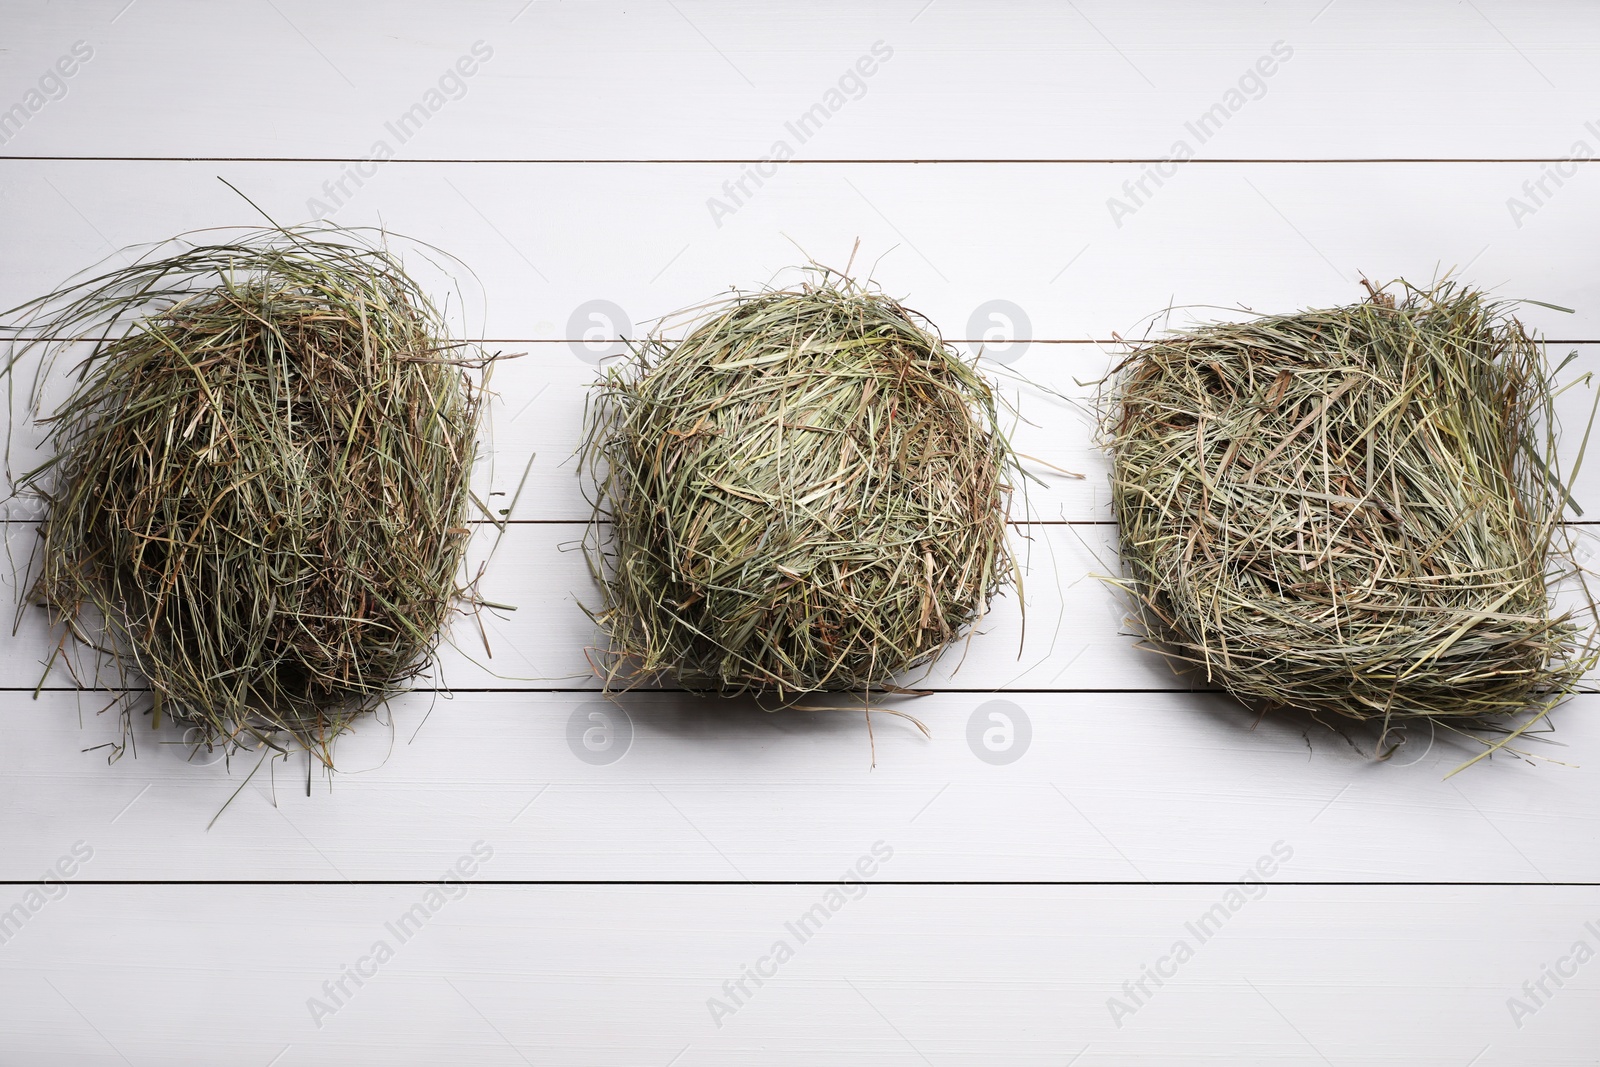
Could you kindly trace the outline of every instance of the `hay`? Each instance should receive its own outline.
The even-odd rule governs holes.
[[[480,396],[469,372],[478,357],[449,339],[442,317],[382,241],[331,227],[253,232],[232,243],[194,246],[64,287],[17,310],[11,365],[38,346],[46,369],[79,338],[95,342],[69,399],[44,420],[54,457],[18,482],[44,503],[30,596],[75,638],[108,655],[122,687],[148,684],[154,726],[165,715],[198,728],[198,744],[233,747],[296,742],[328,761],[330,741],[357,716],[379,705],[426,667],[449,614],[465,594],[457,581],[468,536],[469,474],[475,455]]]
[[[930,661],[977,620],[1013,572],[1005,534],[1015,457],[997,425],[996,398],[987,382],[916,314],[839,274],[821,270],[815,280],[793,290],[761,292],[684,314],[697,324],[680,343],[652,336],[606,373],[590,405],[584,460],[599,485],[587,554],[605,601],[592,615],[609,639],[595,663],[609,688],[663,676],[690,690],[789,698],[812,691],[904,691],[895,679]]]
[[[1102,429],[1112,458],[1112,489],[1128,589],[1155,648],[1257,708],[1293,707],[1350,718],[1478,723],[1531,710],[1541,715],[1595,664],[1594,640],[1575,615],[1552,610],[1554,586],[1573,570],[1563,560],[1560,518],[1566,497],[1557,466],[1552,382],[1541,347],[1501,305],[1451,282],[1424,291],[1401,282],[1399,302],[1384,291],[1357,305],[1222,325],[1139,344],[1114,375]]]

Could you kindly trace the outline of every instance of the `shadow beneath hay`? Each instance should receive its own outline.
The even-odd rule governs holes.
[[[859,698],[850,694],[819,694],[786,707],[766,707],[749,696],[725,697],[679,692],[636,690],[624,693],[596,694],[584,699],[598,707],[612,707],[627,712],[638,741],[650,734],[704,746],[745,746],[794,741],[828,742],[842,738],[858,742],[864,765],[871,763],[875,743],[879,760],[885,755],[885,745],[925,741],[924,733],[912,719],[918,719],[916,698],[884,698],[881,706],[875,697],[871,714],[871,732]]]
[[[1192,711],[1217,725],[1219,730],[1236,732],[1242,745],[1254,736],[1281,746],[1300,738],[1309,760],[1332,760],[1395,772],[1418,765],[1442,767],[1444,774],[1481,753],[1484,747],[1527,720],[1532,714],[1475,731],[1420,720],[1391,723],[1386,732],[1381,722],[1346,720],[1298,708],[1279,708],[1263,713],[1220,691],[1197,691],[1192,694]],[[1556,708],[1549,717],[1513,742],[1515,749],[1555,759],[1565,746],[1554,729],[1565,709]],[[1480,762],[1479,767],[1495,762],[1526,762],[1528,758],[1507,748]]]

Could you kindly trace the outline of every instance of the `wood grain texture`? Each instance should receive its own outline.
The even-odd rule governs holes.
[[[799,158],[1165,158],[1183,136],[1212,158],[1565,157],[1595,113],[1588,83],[1600,19],[1588,5],[1436,0],[1399,7],[1371,0],[1310,0],[1272,5],[1090,2],[997,6],[974,0],[878,0],[832,10],[827,18],[732,0],[581,4],[518,0],[439,7],[415,1],[385,5],[380,17],[357,7],[292,0],[230,6],[180,0],[110,0],[66,8],[34,0],[13,6],[2,97],[17,98],[76,40],[88,42],[95,56],[4,150],[11,155],[366,157],[374,140],[480,41],[493,53],[398,151],[414,159],[765,159],[789,122],[819,103],[878,41],[893,52],[858,92],[847,84],[832,116],[796,150]],[[1257,90],[1249,83],[1220,131],[1201,144],[1184,127],[1220,102],[1278,41],[1293,53]]]
[[[1116,534],[1113,526],[1067,524],[1012,527],[1012,541],[1023,571],[1023,587],[1004,590],[969,635],[936,660],[901,677],[900,684],[915,689],[978,691],[1114,689],[1183,690],[1208,687],[1202,674],[1177,674],[1166,659],[1139,646],[1122,594],[1099,577],[1116,573]],[[531,690],[603,688],[590,657],[604,639],[582,609],[600,602],[580,546],[586,527],[569,523],[528,523],[509,526],[496,548],[493,528],[480,526],[468,565],[494,552],[480,589],[488,600],[517,607],[513,612],[486,609],[474,620],[458,617],[448,630],[436,663],[417,683],[421,688]],[[25,693],[37,686],[61,639],[41,607],[25,608],[15,635],[7,639],[7,663],[18,672],[6,685]],[[87,652],[57,656],[45,684],[54,688],[120,685],[115,668]],[[21,560],[33,538],[32,523],[11,526],[12,555]]]
[[[1600,253],[1582,236],[1600,225],[1600,201],[1573,188],[1517,229],[1502,204],[1528,169],[1524,164],[1460,164],[1448,174],[1420,165],[1225,167],[1187,171],[1119,230],[1105,216],[1103,201],[1120,180],[1117,166],[981,167],[850,165],[793,171],[718,230],[702,206],[727,168],[420,164],[383,170],[336,217],[343,222],[379,225],[450,250],[463,265],[437,268],[413,245],[407,263],[450,304],[460,328],[510,356],[493,375],[491,491],[509,491],[531,471],[514,518],[576,520],[588,516],[575,470],[587,387],[597,378],[597,356],[622,346],[583,343],[585,330],[606,334],[607,313],[584,310],[603,300],[625,312],[616,332],[636,337],[658,318],[735,288],[796,282],[803,250],[841,267],[859,235],[858,264],[971,352],[993,322],[983,308],[1004,299],[1028,321],[1032,344],[1007,349],[991,369],[1020,376],[1002,383],[1017,413],[1009,425],[1021,452],[1088,478],[1071,481],[1035,464],[1040,483],[1027,486],[1032,518],[1106,521],[1105,463],[1094,443],[1093,398],[1121,350],[1110,339],[1219,317],[1349,303],[1361,298],[1360,273],[1425,281],[1454,265],[1504,298],[1528,297],[1575,309],[1572,315],[1524,304],[1522,318],[1555,339],[1600,338],[1600,307],[1591,299]],[[276,218],[304,218],[304,202],[329,175],[328,164],[35,162],[0,164],[0,202],[28,206],[6,215],[7,242],[0,246],[0,306],[19,304],[125,246],[253,215],[217,177],[230,179]],[[14,471],[38,461],[39,428],[20,416],[12,427]],[[1563,395],[1559,411],[1566,425],[1582,426],[1594,395],[1578,388]],[[1568,378],[1596,368],[1600,347],[1556,343],[1552,354],[1580,353]],[[1600,464],[1590,463],[1574,491],[1579,502],[1600,499]],[[53,379],[45,411],[70,384],[64,373]],[[1564,458],[1574,461],[1582,434],[1572,434]],[[32,382],[31,362],[17,380]]]
[[[1600,223],[1600,210],[1583,171],[1530,215],[1513,218],[1506,204],[1541,167],[1524,163],[1282,165],[1236,164],[1181,168],[1129,215],[1113,218],[1106,202],[1143,173],[1139,164],[828,164],[784,170],[750,193],[735,213],[714,218],[706,203],[741,175],[738,165],[699,163],[677,165],[392,163],[379,166],[330,216],[345,225],[379,225],[455,254],[472,334],[514,340],[571,339],[572,314],[595,298],[616,302],[639,328],[726,291],[795,279],[787,269],[807,258],[842,268],[859,238],[855,267],[930,318],[948,337],[966,339],[973,314],[991,299],[1008,300],[1027,314],[1033,339],[1081,340],[1143,335],[1147,320],[1173,305],[1173,321],[1347,303],[1364,296],[1359,277],[1427,279],[1454,268],[1506,297],[1530,297],[1576,310],[1572,315],[1529,306],[1527,321],[1553,338],[1600,340],[1600,313],[1587,280],[1600,266],[1600,252],[1581,236]],[[0,305],[20,303],[123,247],[205,227],[258,224],[261,218],[218,178],[231,182],[274,217],[297,222],[311,215],[343,172],[338,163],[16,161],[0,165],[0,201],[9,205],[0,271]],[[455,286],[414,251],[406,260],[442,299]]]
[[[1446,779],[1472,745],[1416,726],[1390,761],[1373,761],[1376,732],[1251,714],[1137,648],[1098,573],[1114,566],[1115,536],[1088,403],[1126,336],[1206,318],[1352,302],[1361,277],[1426,279],[1451,268],[1498,293],[1574,308],[1525,312],[1584,372],[1600,361],[1593,167],[1563,160],[1600,151],[1590,76],[1600,49],[1600,14],[1583,3],[985,4],[970,0],[877,0],[817,12],[727,0],[441,5],[97,0],[73,7],[23,0],[0,14],[0,308],[16,305],[128,245],[255,218],[220,176],[285,223],[321,214],[440,245],[466,267],[406,255],[466,333],[518,357],[497,367],[487,494],[529,478],[483,588],[519,611],[455,626],[434,676],[341,741],[332,783],[305,762],[192,757],[180,731],[136,727],[137,754],[106,764],[116,713],[58,669],[33,696],[54,639],[31,608],[0,650],[0,1064],[494,1064],[1421,1064],[1451,1067],[1595,1062],[1594,963],[1552,982],[1579,940],[1600,951],[1598,695],[1576,697],[1525,750]],[[856,265],[970,349],[1002,313],[1027,319],[1028,346],[1003,354],[1022,452],[1088,477],[1040,476],[1017,534],[1027,584],[1001,599],[970,644],[921,679],[932,694],[863,714],[840,698],[784,713],[664,691],[603,701],[583,652],[597,637],[576,604],[594,594],[577,546],[587,512],[572,456],[599,349],[728,288],[790,282],[806,254],[839,267],[860,238]],[[34,512],[6,501],[7,599],[34,537]],[[11,477],[38,461],[39,429],[20,414],[8,421]],[[763,987],[726,992],[786,937],[797,951]],[[395,951],[363,985],[325,991],[382,939]],[[1196,950],[1158,987],[1128,990],[1183,939]],[[478,844],[493,851],[463,887],[435,884]],[[830,888],[877,846],[891,850],[861,887]],[[1561,400],[1566,425],[1582,424],[1594,394],[1580,386]],[[42,81],[80,40],[93,53],[59,83]],[[827,925],[802,941],[786,927],[822,905]],[[1592,458],[1574,487],[1580,505],[1600,498]],[[1238,882],[1279,849],[1265,888]],[[1187,924],[1226,914],[1204,941]]]
[[[1573,1067],[1593,1062],[1592,961],[1517,1029],[1505,1002],[1582,939],[1595,943],[1592,891],[1550,888],[1269,886],[1241,904],[1204,943],[1188,928],[1226,898],[1226,886],[1168,887],[860,887],[802,941],[788,929],[825,899],[826,887],[494,887],[458,888],[402,942],[388,927],[427,898],[423,887],[76,887],[38,913],[4,949],[7,990],[0,1016],[13,1061],[88,1064],[367,1064],[415,1063],[657,1065],[1039,1064],[1186,1065],[1211,1059],[1232,1064],[1484,1065]],[[1169,955],[1179,939],[1191,941],[1194,955],[1117,1026],[1107,1002]],[[358,963],[370,974],[318,1028],[308,1001]],[[776,973],[717,1024],[707,1003],[756,965]],[[774,944],[790,941],[795,954],[775,969]],[[363,964],[379,941],[391,943],[392,957]],[[1485,919],[1515,917],[1514,937]]]
[[[1115,564],[1113,530],[1102,526],[1038,526],[1019,531],[1032,540],[1017,547],[1032,558],[1025,581],[1026,611],[1014,588],[998,598],[970,636],[933,663],[902,677],[902,684],[919,688],[956,688],[980,691],[1012,689],[1188,689],[1205,683],[1176,676],[1163,659],[1137,648],[1123,625],[1126,613],[1119,595],[1091,574],[1110,573]],[[580,606],[599,602],[579,546],[585,528],[571,523],[512,525],[499,545],[482,588],[488,599],[518,607],[515,612],[485,611],[479,617],[483,627],[458,619],[434,669],[420,681],[424,688],[536,690],[557,688],[600,689],[603,684],[591,665],[590,652],[603,640]],[[22,675],[13,684],[31,691],[60,641],[42,608],[29,608],[8,648],[8,660]],[[120,684],[114,667],[87,654],[58,659],[46,684],[56,687]],[[14,526],[13,540],[31,540],[31,529]]]
[[[915,881],[1223,881],[1280,836],[1297,848],[1291,876],[1308,881],[1600,882],[1595,840],[1600,780],[1578,761],[1596,743],[1598,696],[1582,696],[1555,714],[1556,730],[1522,746],[1541,757],[1531,763],[1499,758],[1446,782],[1445,775],[1477,749],[1445,732],[1412,726],[1389,762],[1372,761],[1375,730],[1332,730],[1292,715],[1256,720],[1219,694],[1061,692],[945,693],[891,705],[923,721],[931,735],[879,710],[870,739],[862,713],[842,700],[814,701],[840,710],[761,712],[746,702],[706,701],[680,694],[633,694],[611,705],[592,694],[471,692],[436,701],[422,694],[397,702],[388,725],[370,720],[338,743],[339,777],[308,776],[304,757],[265,764],[246,754],[228,767],[203,751],[192,757],[178,730],[140,731],[138,752],[107,767],[101,743],[118,739],[117,723],[96,717],[100,695],[47,692],[37,702],[8,698],[0,808],[14,814],[0,879],[31,879],[78,838],[97,850],[89,877],[104,879],[250,879],[330,881],[416,878],[451,860],[462,833],[487,834],[501,849],[494,877],[523,880],[799,880],[823,878],[878,836],[897,847],[894,878]]]

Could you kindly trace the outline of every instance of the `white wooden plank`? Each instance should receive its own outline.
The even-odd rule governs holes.
[[[1527,321],[1569,339],[1600,334],[1600,311],[1585,280],[1600,264],[1581,235],[1598,223],[1596,201],[1575,191],[1517,230],[1505,216],[1503,202],[1525,165],[1457,165],[1446,175],[1420,166],[1229,168],[1190,171],[1120,230],[1097,213],[1120,168],[837,167],[796,171],[719,231],[705,218],[701,200],[721,174],[715,167],[420,166],[383,172],[349,206],[351,222],[378,222],[452,249],[477,271],[481,286],[464,274],[470,331],[507,339],[494,347],[527,354],[496,369],[494,490],[507,491],[537,455],[517,518],[576,519],[586,514],[574,468],[585,390],[595,376],[593,353],[580,340],[593,299],[617,304],[639,324],[705,298],[724,285],[758,286],[801,255],[786,238],[840,264],[857,234],[884,285],[927,313],[953,338],[972,332],[975,314],[990,298],[1011,301],[1032,321],[1032,336],[1056,340],[1140,333],[1140,319],[1168,303],[1202,305],[1172,321],[1226,314],[1230,302],[1271,311],[1356,300],[1355,268],[1426,279],[1442,264],[1471,264],[1467,275],[1507,296],[1529,296],[1580,309],[1574,316],[1528,306]],[[0,248],[0,304],[16,304],[126,243],[247,216],[235,195],[213,179],[220,169],[278,217],[295,218],[326,164],[12,163],[0,169],[0,202],[30,205],[7,216],[7,240]],[[1011,386],[1023,421],[1014,428],[1022,451],[1090,478],[1079,483],[1042,472],[1048,485],[1031,489],[1035,518],[1106,520],[1103,460],[1093,446],[1090,414],[1032,388]],[[1006,365],[1034,382],[1087,400],[1116,357],[1115,345],[1031,343]],[[1592,397],[1579,389],[1562,399],[1565,424],[1582,426]],[[18,425],[13,472],[27,469],[38,430]],[[1600,466],[1591,463],[1576,498],[1593,502]],[[1583,346],[1572,373],[1592,368],[1597,350]],[[950,218],[950,203],[980,206],[975,215]],[[937,251],[924,237],[954,233]],[[529,199],[561,209],[530,212]],[[439,279],[413,254],[418,273]],[[1345,279],[1322,256],[1351,269]],[[851,191],[871,187],[871,204]]]
[[[766,158],[780,139],[800,158],[1165,158],[1180,139],[1205,158],[1565,157],[1595,117],[1587,87],[1600,18],[1580,2],[1519,5],[1510,0],[1392,5],[1354,0],[1284,4],[984,4],[975,0],[878,0],[817,16],[748,2],[547,3],[512,0],[466,7],[390,2],[380,11],[297,0],[224,6],[193,0],[105,0],[62,8],[35,0],[11,6],[0,86],[0,107],[20,103],[76,41],[93,49],[93,57],[39,105],[3,147],[7,154],[60,155],[369,157],[375,141],[415,158]],[[490,57],[459,82],[445,77],[476,43]],[[419,103],[429,110],[404,139],[386,127]],[[820,103],[825,118],[803,139],[785,127]],[[1203,139],[1185,126],[1220,104],[1224,120]],[[859,82],[847,78],[875,44],[887,57]]]
[[[568,341],[596,299],[621,305],[632,329],[727,286],[760,286],[806,251],[837,266],[858,236],[875,277],[960,340],[981,331],[985,301],[1015,304],[1039,341],[1105,340],[1170,303],[1278,310],[1354,300],[1358,272],[1423,280],[1451,264],[1497,291],[1576,307],[1526,316],[1554,337],[1600,340],[1587,168],[1554,182],[1540,163],[1196,164],[1154,185],[1144,164],[833,164],[820,159],[1162,159],[1182,140],[1202,159],[1567,157],[1600,149],[1589,86],[1600,13],[1574,3],[1304,3],[986,5],[970,0],[877,0],[816,14],[733,1],[365,7],[108,0],[68,8],[26,0],[0,15],[0,309],[124,245],[250,217],[219,174],[286,222],[330,206],[338,222],[381,224],[451,249],[469,263],[467,331],[529,355],[499,368],[491,490],[506,490],[533,456],[529,487],[484,591],[523,610],[489,622],[492,670],[463,623],[441,669],[456,695],[411,694],[340,742],[341,775],[306,794],[305,762],[200,766],[140,724],[140,755],[106,766],[104,693],[28,692],[50,647],[37,611],[1,642],[0,1063],[791,1063],[1574,1064],[1594,1061],[1593,974],[1543,977],[1579,943],[1598,948],[1594,696],[1573,700],[1525,763],[1501,758],[1445,781],[1471,747],[1417,731],[1393,761],[1371,762],[1372,731],[1337,734],[1289,715],[1260,722],[1218,695],[1197,694],[1121,633],[1114,599],[1088,573],[1111,566],[1109,525],[1033,527],[1025,645],[1014,595],[1004,598],[968,652],[931,672],[932,696],[895,705],[928,723],[931,740],[892,715],[874,714],[877,767],[859,711],[779,712],[661,692],[601,703],[581,651],[594,637],[573,599],[593,596],[574,543],[584,511],[570,459],[591,361]],[[1023,450],[1091,477],[1035,491],[1035,518],[1105,522],[1104,467],[1075,411],[1024,390]],[[524,164],[480,160],[759,159],[879,39],[894,52],[768,180],[712,214],[740,163]],[[883,842],[871,885],[719,1026],[708,1006],[826,893],[836,879]],[[1096,343],[1033,344],[1009,365],[1043,385],[1073,391],[1113,357]],[[388,127],[479,40],[494,54],[403,143]],[[1217,904],[1230,917],[1154,995],[1112,1004]],[[309,1001],[383,937],[397,954],[318,1027]],[[80,39],[95,52],[18,130],[3,118]],[[1293,49],[1256,98],[1229,108],[1224,93],[1278,40]],[[426,892],[476,841],[495,850],[472,879],[528,882]],[[995,712],[1013,723],[1012,763],[983,745]],[[626,749],[614,762],[586,747],[603,715]],[[345,176],[384,139],[401,157],[357,181]],[[424,928],[403,942],[384,925],[425,900]],[[1268,888],[1227,889],[1278,847]],[[1229,116],[1204,144],[1186,125],[1220,102]],[[197,162],[16,159],[57,156],[189,157]],[[36,430],[21,425],[12,470],[24,468]],[[106,884],[276,879],[326,884]],[[1563,418],[1580,423],[1589,394],[1575,389]],[[23,521],[5,531],[19,553],[34,535]],[[28,883],[59,863],[69,887]]]
[[[986,690],[1004,688],[1190,688],[1158,657],[1135,648],[1133,639],[1120,633],[1125,613],[1112,589],[1089,575],[1110,572],[1115,565],[1113,528],[1054,525],[1021,528],[1013,539],[1018,559],[1030,568],[1025,574],[1026,617],[1015,587],[998,597],[970,640],[903,682],[920,687]],[[480,591],[489,600],[518,607],[514,612],[485,611],[481,616],[489,650],[471,621],[456,620],[435,672],[418,684],[466,688],[535,689],[600,687],[585,652],[601,639],[579,604],[597,605],[598,597],[579,546],[585,528],[572,523],[511,525],[492,560]],[[32,688],[60,638],[48,629],[46,610],[32,606],[24,612],[16,635],[0,645],[0,661],[18,674],[16,684]],[[76,670],[84,684],[117,685],[114,671],[107,666],[97,675],[91,658],[81,657]],[[13,557],[23,561],[34,534],[30,525],[15,524],[10,533]],[[73,678],[59,663],[48,684],[71,687]],[[492,530],[481,526],[477,543],[481,555],[492,546]]]
[[[1268,886],[1201,944],[1189,926],[1224,899],[1224,887],[871,887],[842,903],[802,944],[788,927],[825,898],[825,887],[456,887],[403,943],[387,927],[426,896],[423,887],[76,887],[31,918],[0,957],[0,1050],[16,1063],[273,1063],[283,1067],[419,1062],[727,1065],[1134,1064],[1355,1064],[1424,1067],[1591,1064],[1597,1036],[1590,961],[1516,1027],[1506,1003],[1549,964],[1572,968],[1575,943],[1596,947],[1594,889]],[[1117,1026],[1107,1002],[1157,964],[1173,974]],[[707,1003],[758,964],[771,974],[716,1025]],[[317,1028],[308,999],[332,1004],[322,986],[359,964],[369,974]],[[1174,973],[1170,953],[1180,939],[1194,952]],[[780,939],[794,949],[780,966],[772,952]],[[380,940],[393,950],[381,965],[371,954]]]
[[[1122,596],[1098,577],[1117,572],[1116,534],[1114,526],[1037,525],[1012,528],[1012,545],[1023,574],[1023,587],[1003,590],[968,637],[933,662],[900,679],[901,685],[919,689],[1003,690],[1072,689],[1184,690],[1208,687],[1199,675],[1176,675],[1165,659],[1137,646]],[[579,605],[596,606],[600,601],[580,547],[585,527],[565,522],[511,525],[489,563],[480,591],[487,600],[517,607],[512,613],[489,609],[479,615],[483,630],[469,619],[457,618],[447,632],[436,666],[417,680],[418,688],[529,690],[601,688],[588,655],[603,639]],[[9,685],[33,689],[61,639],[42,607],[30,606],[21,612],[15,633],[0,642],[0,663],[13,674]],[[81,654],[57,660],[46,686],[120,685],[114,668]],[[34,538],[32,524],[12,524],[8,537],[12,557],[23,562]],[[492,529],[480,526],[472,560],[484,557],[493,545]],[[14,598],[15,576],[0,572],[0,587]],[[1590,551],[1597,543],[1586,534],[1582,547]]]
[[[495,367],[475,486],[496,509],[508,507],[521,484],[510,518],[520,521],[586,522],[592,513],[589,475],[579,476],[578,454],[583,442],[585,404],[597,379],[596,368],[574,356],[566,342],[534,341],[507,346],[509,350],[527,353]],[[1020,480],[1012,511],[1014,521],[1110,523],[1109,460],[1097,441],[1098,386],[1078,384],[1108,375],[1119,356],[1114,346],[1034,345],[1012,369],[1028,376],[1030,385],[1000,375],[992,365],[986,367],[1009,408],[1003,426],[1030,476]],[[1575,467],[1594,397],[1587,388],[1576,388],[1558,398],[1557,413],[1564,431],[1559,452],[1564,471]],[[18,475],[48,460],[43,427],[19,404],[12,424],[12,471]],[[1600,510],[1600,463],[1581,464],[1572,490],[1587,522]],[[1600,345],[1551,346],[1551,358],[1558,361],[1574,350],[1579,356],[1561,376],[1567,382],[1600,367]],[[0,500],[0,516],[31,520],[41,514],[36,497]],[[67,395],[73,382],[64,365],[52,378],[40,411],[48,412]],[[30,381],[31,359],[18,381]],[[7,423],[0,407],[0,432]]]
[[[584,522],[591,516],[592,479],[578,476],[578,454],[583,442],[585,405],[599,375],[595,366],[575,356],[567,342],[535,341],[501,347],[520,354],[497,365],[489,378],[491,391],[474,485],[497,510],[515,504],[512,520]],[[1077,386],[1073,378],[1104,376],[1111,357],[1092,345],[1041,345],[1027,368],[1036,387],[993,377],[1013,412],[1005,413],[1003,426],[1017,451],[1032,458],[1028,465],[1031,477],[1020,482],[1013,509],[1014,519],[1110,521],[1105,460],[1094,442],[1096,389]],[[11,470],[16,478],[49,460],[44,425],[33,416],[55,410],[76,385],[71,358],[60,360],[36,409],[19,400],[11,417]],[[31,520],[41,514],[37,497],[0,500],[0,516]],[[31,387],[39,360],[31,356],[21,362],[17,376],[19,394]],[[1040,387],[1059,388],[1075,399],[1071,402],[1047,395]],[[9,420],[0,400],[0,434]],[[1568,394],[1580,405],[1586,394]],[[1068,477],[1063,470],[1085,475],[1083,479]]]
[[[499,848],[493,877],[536,880],[705,879],[720,881],[825,879],[878,837],[893,843],[895,880],[1161,881],[1230,879],[1279,837],[1296,849],[1285,875],[1299,881],[1600,881],[1600,855],[1580,844],[1596,837],[1600,776],[1587,757],[1600,737],[1600,697],[1582,696],[1554,714],[1555,731],[1524,743],[1534,762],[1495,757],[1446,782],[1445,775],[1477,749],[1445,732],[1412,726],[1403,749],[1386,763],[1371,760],[1376,730],[1330,730],[1293,714],[1262,721],[1218,695],[1087,693],[942,694],[893,705],[925,722],[931,737],[882,712],[873,716],[876,757],[860,711],[762,713],[749,705],[662,694],[629,696],[613,706],[586,694],[463,693],[437,704],[419,696],[398,701],[390,723],[368,720],[338,743],[339,776],[314,775],[309,797],[305,757],[261,766],[247,754],[228,767],[204,751],[192,758],[178,730],[137,727],[137,751],[108,766],[103,745],[121,737],[97,694],[6,694],[0,801],[9,823],[0,879],[32,879],[76,840],[88,841],[96,855],[83,876],[96,879],[417,879],[449,864],[464,842],[483,835]]]
[[[616,303],[640,328],[660,317],[728,289],[794,279],[783,271],[808,256],[841,268],[859,237],[856,265],[956,338],[963,338],[988,300],[1009,300],[1027,316],[1035,339],[1080,339],[1143,334],[1145,321],[1171,304],[1207,318],[1240,306],[1270,312],[1360,299],[1359,277],[1426,279],[1455,267],[1507,297],[1532,297],[1576,310],[1574,316],[1528,306],[1525,319],[1554,338],[1600,338],[1600,309],[1587,282],[1600,254],[1582,239],[1600,211],[1575,178],[1530,216],[1513,219],[1506,203],[1539,168],[1526,163],[1269,165],[1230,164],[1184,169],[1150,193],[1136,213],[1113,219],[1106,202],[1142,173],[1134,164],[982,165],[827,164],[784,171],[760,187],[734,215],[714,219],[706,204],[738,170],[716,163],[669,165],[417,163],[382,167],[332,215],[348,226],[380,224],[458,255],[478,278],[458,269],[474,334],[509,339],[575,339],[573,317],[598,298]],[[9,206],[0,261],[0,304],[12,307],[123,247],[198,228],[250,223],[259,217],[217,178],[225,178],[286,224],[312,217],[341,171],[328,163],[13,161],[0,165],[0,202]],[[407,261],[442,299],[450,287],[413,252]]]

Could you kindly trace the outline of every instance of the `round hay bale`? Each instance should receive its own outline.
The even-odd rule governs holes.
[[[380,704],[427,665],[449,614],[458,601],[480,407],[470,355],[450,340],[442,318],[386,246],[351,231],[320,227],[251,233],[231,243],[192,247],[67,287],[28,306],[12,361],[40,345],[47,366],[80,338],[93,343],[70,397],[45,420],[54,457],[20,483],[44,501],[31,595],[74,635],[110,656],[120,686],[148,685],[155,725],[165,715],[198,728],[198,743],[225,746],[297,742],[327,759],[329,742],[358,715]]]
[[[1500,304],[1450,282],[1423,291],[1401,282],[1400,300],[1368,286],[1372,298],[1355,305],[1220,325],[1138,344],[1113,376],[1103,426],[1127,588],[1154,648],[1258,708],[1296,707],[1356,719],[1480,720],[1529,710],[1571,689],[1596,658],[1574,615],[1552,610],[1553,584],[1571,569],[1558,567],[1564,489],[1559,481],[1551,377],[1542,348]]]
[[[989,384],[920,317],[886,296],[825,272],[813,285],[737,297],[705,310],[682,342],[650,338],[606,374],[591,406],[586,457],[599,489],[588,553],[605,602],[593,615],[610,641],[597,666],[609,684],[663,676],[691,690],[769,695],[781,700],[818,690],[898,690],[896,678],[930,661],[981,616],[1013,570],[1006,537],[1014,455],[997,425],[996,398]]]

